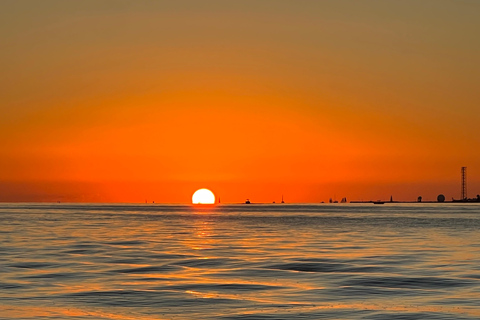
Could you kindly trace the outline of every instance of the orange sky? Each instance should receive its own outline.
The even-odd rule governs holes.
[[[469,197],[480,193],[480,108],[480,44],[478,40],[480,3],[473,1],[362,1],[348,0],[298,2],[277,0],[229,2],[221,1],[78,1],[25,1],[1,1],[0,6],[0,71],[0,201],[164,202],[169,203],[188,203],[195,189],[208,187],[225,202],[240,202],[248,198],[257,202],[279,201],[283,193],[288,202],[320,202],[331,197],[357,199],[390,198],[412,200],[421,195],[428,200],[443,192],[448,198],[460,196],[460,166],[468,166]]]

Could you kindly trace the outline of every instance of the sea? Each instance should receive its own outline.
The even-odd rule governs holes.
[[[219,205],[208,207],[184,205],[130,204],[5,204],[0,204],[0,319],[113,319],[117,320],[202,319],[386,319],[391,320],[480,319],[480,204],[281,204]]]

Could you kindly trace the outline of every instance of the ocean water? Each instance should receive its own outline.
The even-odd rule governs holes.
[[[0,204],[0,319],[276,319],[476,319],[480,319],[480,205],[447,204],[383,205],[359,204],[311,205],[221,205],[211,208],[157,205]]]

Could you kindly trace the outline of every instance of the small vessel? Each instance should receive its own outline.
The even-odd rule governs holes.
[[[250,204],[251,203],[249,199],[246,199],[245,204]]]
[[[282,198],[281,202],[282,204],[285,203],[284,200],[283,196],[282,194]]]
[[[378,200],[379,201],[373,201],[373,204],[383,204],[386,202],[382,201]]]

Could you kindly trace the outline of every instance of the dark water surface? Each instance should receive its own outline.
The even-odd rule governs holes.
[[[401,205],[223,205],[212,208],[196,208],[189,206],[0,204],[0,319],[311,319],[480,319],[480,205],[445,204]]]

